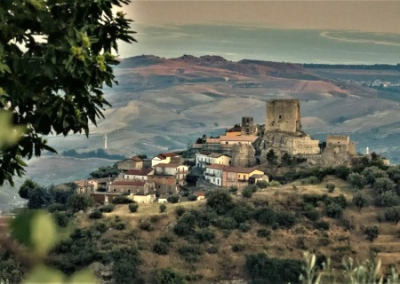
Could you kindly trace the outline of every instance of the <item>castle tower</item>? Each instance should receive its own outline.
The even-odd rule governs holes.
[[[242,117],[241,133],[242,137],[244,135],[256,135],[257,131],[257,127],[254,123],[254,121],[253,117]]]
[[[300,101],[297,99],[279,99],[267,101],[266,106],[266,117],[265,132],[284,132],[295,133],[301,130],[301,122]]]

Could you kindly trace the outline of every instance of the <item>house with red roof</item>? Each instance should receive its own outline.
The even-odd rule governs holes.
[[[170,152],[168,153],[163,153],[159,154],[152,159],[151,166],[154,168],[155,165],[162,163],[170,163],[173,159],[173,158],[177,159],[181,159],[181,156],[174,152]]]
[[[150,192],[154,192],[155,186],[154,182],[150,182],[137,180],[119,180],[117,179],[109,183],[108,188],[108,192],[118,193],[139,194],[143,194],[145,195]]]
[[[149,168],[151,169],[143,169],[139,170],[135,169],[131,170],[128,170],[120,174],[119,177],[120,179],[131,180],[135,180],[146,181],[148,180],[148,176],[153,174],[153,169]]]

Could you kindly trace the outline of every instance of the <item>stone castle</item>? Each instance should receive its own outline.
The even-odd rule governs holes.
[[[303,157],[311,164],[325,166],[346,165],[350,165],[353,158],[356,154],[355,144],[351,141],[349,136],[345,135],[328,135],[325,143],[312,138],[302,130],[301,119],[300,101],[297,99],[278,99],[266,101],[266,114],[265,125],[256,125],[252,117],[243,117],[241,126],[235,127],[227,131],[226,136],[209,139],[202,147],[203,149],[226,153],[232,157],[232,165],[242,167],[246,167],[253,166],[257,164],[267,164],[267,155],[272,149],[278,158],[286,154],[292,156]],[[223,137],[231,136],[240,136],[241,140],[237,139],[237,143],[229,144],[223,141]],[[253,143],[243,143],[247,137],[258,137]]]

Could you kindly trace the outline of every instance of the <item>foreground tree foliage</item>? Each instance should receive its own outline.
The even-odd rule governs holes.
[[[86,1],[74,0],[16,0],[14,1],[1,1],[0,6],[0,109],[6,109],[12,114],[11,120],[14,127],[25,127],[21,138],[0,148],[0,186],[6,181],[13,183],[13,175],[23,175],[25,164],[21,158],[30,159],[33,155],[40,156],[43,150],[55,152],[55,150],[48,146],[42,135],[57,134],[84,133],[88,135],[90,122],[96,125],[97,119],[103,117],[102,110],[110,104],[103,98],[102,88],[104,84],[110,87],[116,82],[111,66],[119,64],[112,53],[118,52],[117,40],[131,42],[136,40],[131,36],[130,21],[120,12],[113,14],[113,5],[121,7],[122,4],[128,4],[131,0],[104,0],[100,1],[90,0]]]

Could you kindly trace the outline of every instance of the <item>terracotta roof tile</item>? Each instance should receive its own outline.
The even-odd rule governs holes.
[[[144,186],[145,184],[145,182],[143,181],[116,181],[111,184],[113,185],[119,185],[136,186]]]
[[[153,167],[169,168],[176,168],[182,165],[178,164],[168,163],[160,163],[156,165]]]
[[[257,140],[258,136],[252,135],[248,135],[250,136],[220,136],[220,140],[223,141],[234,141],[243,142],[241,141],[248,142],[253,142]]]
[[[144,169],[142,170],[129,170],[125,171],[126,176],[127,175],[131,175],[146,176],[151,173],[152,169]]]

